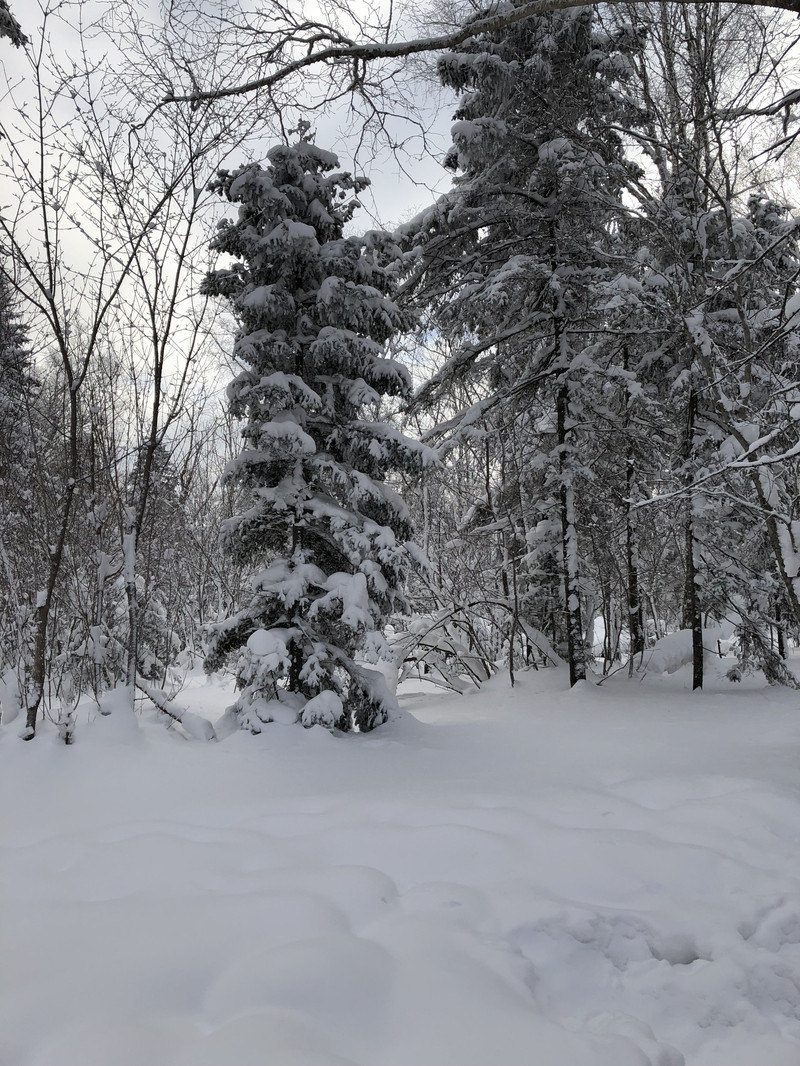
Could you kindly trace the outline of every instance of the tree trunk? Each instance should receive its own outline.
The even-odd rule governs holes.
[[[630,638],[630,654],[632,658],[643,655],[645,647],[645,637],[642,602],[639,587],[638,556],[633,514],[633,505],[631,495],[634,488],[633,461],[629,458],[626,475],[627,487],[626,534],[627,609],[627,619]]]
[[[26,724],[22,735],[23,739],[29,740],[34,737],[39,708],[43,699],[46,670],[48,627],[55,590],[63,560],[64,550],[67,535],[71,522],[73,502],[75,491],[75,480],[72,476],[68,482],[63,505],[58,539],[55,546],[51,547],[46,588],[38,593],[35,615],[33,660],[26,695]]]
[[[61,512],[60,524],[56,541],[50,548],[47,580],[45,588],[38,593],[35,614],[33,655],[30,675],[26,689],[26,724],[22,734],[22,739],[29,740],[34,737],[39,708],[43,697],[46,673],[48,630],[54,596],[62,565],[67,537],[70,529],[77,485],[79,461],[78,450],[78,382],[74,377],[68,358],[64,354],[64,365],[69,386],[68,395],[69,420],[68,425],[68,474]]]
[[[134,520],[129,517],[127,529],[123,537],[123,566],[128,618],[128,628],[126,654],[126,670],[125,685],[130,691],[133,698],[137,675],[138,647],[138,606],[136,586],[136,560],[137,538]]]
[[[624,428],[627,441],[626,452],[626,570],[627,622],[629,635],[631,664],[637,656],[643,655],[645,645],[643,610],[639,586],[638,555],[634,514],[634,496],[636,492],[636,451],[630,434],[631,412],[633,397],[628,394],[625,399]],[[626,343],[623,348],[623,368],[626,374],[629,370],[629,351]]]
[[[696,559],[695,517],[694,512],[695,494],[689,489],[687,503],[685,533],[685,557],[686,577],[684,591],[683,620],[683,628],[692,630],[692,690],[702,689],[704,680],[703,671],[703,642],[702,615],[698,591],[698,577]],[[685,477],[687,485],[692,486],[692,473],[690,461],[694,450],[694,434],[697,411],[697,395],[693,383],[690,388],[687,413],[687,431],[685,453],[686,462]]]
[[[779,599],[776,599],[774,612],[776,623],[778,652],[781,658],[785,660],[787,657],[787,652],[785,630],[783,623],[781,604]]]
[[[558,391],[557,406],[557,435],[560,481],[559,492],[563,561],[563,578],[570,686],[586,678],[586,654],[584,642],[580,600],[578,546],[575,520],[574,491],[566,455],[567,443],[567,424],[569,412],[569,386],[566,378]]]
[[[686,574],[683,628],[692,630],[692,690],[702,689],[704,680],[703,669],[703,640],[702,615],[697,588],[697,577],[694,529],[691,500],[690,499],[686,524],[686,541],[685,546]]]

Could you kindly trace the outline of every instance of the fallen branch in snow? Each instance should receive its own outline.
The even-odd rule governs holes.
[[[216,741],[217,737],[213,724],[209,721],[187,710],[171,705],[171,701],[162,690],[156,689],[149,685],[144,679],[137,677],[136,686],[159,710],[181,725],[188,735],[195,739],[207,741]]]
[[[548,661],[555,667],[566,665],[564,659],[556,652],[551,643],[544,633],[528,624],[524,619],[520,618],[519,625],[525,634],[528,640],[539,652],[542,656],[543,660]]]
[[[602,676],[596,683],[599,688],[602,684],[607,680],[623,670],[627,668],[630,672],[629,676],[633,675],[635,661],[637,657],[640,659],[639,669],[641,669],[643,656],[646,652],[637,652],[626,659],[617,667]],[[640,680],[647,676],[645,672]]]

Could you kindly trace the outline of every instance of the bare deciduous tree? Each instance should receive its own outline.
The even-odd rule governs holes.
[[[139,459],[138,476],[117,494],[123,505],[122,559],[128,604],[126,680],[132,700],[137,661],[138,614],[136,556],[150,498],[155,457],[177,422],[214,319],[206,300],[195,295],[207,257],[207,180],[225,156],[264,120],[242,101],[232,107],[180,106],[139,132],[132,130],[145,101],[156,99],[182,78],[194,85],[194,72],[220,59],[184,36],[169,17],[147,23],[132,4],[101,5],[99,18],[90,24],[65,22],[61,4],[44,7],[42,23],[26,53],[29,65],[22,81],[6,86],[6,115],[0,127],[5,147],[2,179],[15,198],[15,210],[0,216],[0,235],[15,267],[2,272],[25,308],[39,347],[56,361],[64,391],[65,419],[55,432],[63,441],[65,457],[59,503],[47,517],[47,573],[37,597],[33,627],[33,654],[28,678],[26,736],[33,736],[48,667],[48,630],[77,510],[91,506],[83,436],[92,420],[86,402],[86,383],[102,350],[114,346],[136,385],[137,409],[127,413],[136,427],[132,443]],[[91,59],[104,46],[104,59]]]

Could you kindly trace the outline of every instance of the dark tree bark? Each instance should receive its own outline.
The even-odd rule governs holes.
[[[698,575],[696,561],[696,547],[694,505],[694,494],[689,490],[686,505],[685,543],[685,563],[686,575],[684,591],[683,628],[691,630],[692,636],[692,690],[702,689],[704,680],[703,671],[703,642],[702,615],[698,590]],[[690,462],[694,449],[694,437],[697,414],[697,393],[693,382],[689,394],[687,408],[687,424],[685,450],[687,484],[691,485],[692,477]]]
[[[626,567],[627,619],[629,633],[631,661],[645,652],[645,635],[642,603],[639,585],[639,566],[636,529],[634,517],[634,495],[636,491],[636,449],[630,435],[630,410],[632,401],[629,396],[625,405],[625,427],[627,439],[626,456]],[[629,368],[629,353],[626,345],[623,352],[623,369],[627,372]]]
[[[569,386],[566,378],[559,389],[557,400],[557,439],[560,477],[559,496],[563,558],[563,574],[570,687],[586,677],[586,655],[584,642],[580,598],[577,533],[575,522],[574,491],[566,453],[568,448]]]

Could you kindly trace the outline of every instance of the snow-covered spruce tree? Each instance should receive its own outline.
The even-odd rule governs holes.
[[[32,411],[37,385],[32,376],[31,357],[25,326],[18,315],[9,274],[4,273],[4,261],[0,266],[0,675],[8,665],[20,670],[26,651],[24,632],[32,606],[38,576],[35,565],[38,560],[34,538],[35,520],[34,480],[35,476],[36,426]]]
[[[23,33],[20,25],[10,10],[7,0],[0,0],[0,37],[4,37],[9,38],[14,46],[18,48],[25,45],[28,39]]]
[[[0,502],[6,500],[9,493],[26,492],[29,488],[32,461],[30,400],[34,383],[31,374],[29,346],[25,328],[18,314],[10,283],[6,275],[0,269]]]
[[[412,323],[393,300],[399,252],[388,235],[375,231],[360,237],[343,235],[367,180],[339,171],[336,157],[306,140],[272,148],[267,168],[256,164],[220,173],[214,187],[240,208],[237,221],[221,223],[212,248],[239,261],[208,276],[204,291],[228,298],[240,323],[234,355],[245,368],[227,389],[233,414],[244,419],[245,450],[228,467],[227,476],[252,493],[252,507],[225,523],[222,534],[224,551],[256,568],[248,607],[216,627],[206,668],[214,670],[235,653],[239,697],[231,711],[243,727],[255,731],[278,715],[345,731],[368,731],[385,720],[395,704],[381,673],[364,665],[391,658],[381,628],[391,612],[404,606],[400,589],[406,569],[411,531],[407,507],[385,480],[392,472],[420,470],[430,452],[378,418],[382,397],[407,395],[410,382],[405,368],[384,354],[383,342]]]
[[[496,32],[475,35],[439,61],[442,82],[461,94],[447,163],[456,173],[451,191],[404,229],[417,254],[416,271],[407,285],[418,303],[429,311],[432,326],[447,335],[456,352],[420,394],[419,403],[430,405],[451,389],[453,381],[469,381],[480,399],[447,423],[443,434],[453,440],[474,435],[481,422],[529,441],[518,496],[524,514],[516,524],[527,533],[532,558],[558,558],[562,575],[561,640],[568,656],[572,683],[585,677],[586,657],[582,619],[582,548],[578,525],[583,506],[579,498],[592,479],[589,460],[598,451],[591,437],[591,394],[621,348],[607,343],[604,283],[616,274],[615,231],[626,212],[620,191],[637,170],[626,161],[618,129],[630,125],[633,116],[620,87],[632,71],[627,55],[640,46],[636,33],[627,26],[608,34],[591,9],[531,17]],[[531,568],[523,592],[542,599],[534,584],[538,563]]]

